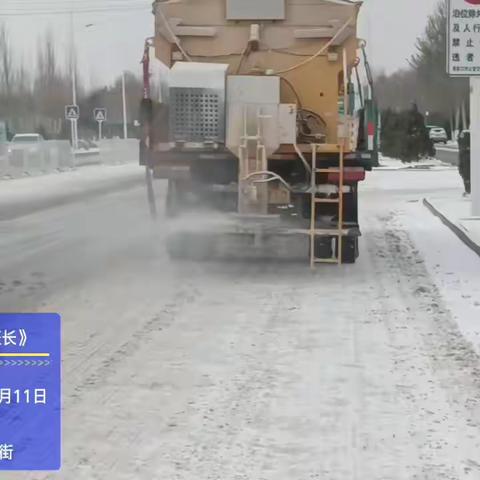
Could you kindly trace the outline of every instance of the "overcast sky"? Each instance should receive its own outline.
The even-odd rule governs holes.
[[[103,13],[77,14],[74,19],[76,44],[79,52],[79,66],[88,85],[100,85],[111,82],[124,69],[140,72],[140,63],[144,38],[153,34],[153,17],[147,7],[145,10],[112,15]],[[360,36],[367,40],[371,60],[376,70],[384,70],[389,73],[406,65],[407,60],[413,52],[416,38],[424,29],[428,15],[432,12],[438,0],[365,0],[360,23]],[[0,16],[9,28],[13,42],[18,50],[17,55],[32,63],[39,36],[49,28],[54,32],[59,55],[66,58],[70,35],[70,15],[31,16],[20,16]],[[68,5],[70,0],[0,0],[0,15],[9,9],[31,8],[34,4],[38,9],[55,8],[51,5]],[[100,6],[113,2],[120,3],[151,4],[151,0],[73,0],[77,5]]]

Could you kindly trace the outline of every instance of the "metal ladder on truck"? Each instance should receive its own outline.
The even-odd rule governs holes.
[[[316,264],[322,263],[335,264],[343,264],[343,237],[349,233],[343,227],[344,181],[344,149],[343,145],[339,145],[339,168],[317,168],[317,162],[318,144],[312,144],[312,163],[311,186],[310,192],[311,194],[311,212],[310,235],[310,265],[313,270]],[[318,204],[338,204],[338,224],[337,228],[327,229],[317,229],[316,213]],[[335,173],[339,175],[338,194],[338,198],[321,198],[317,197],[318,191],[318,187],[316,178],[318,173]],[[337,239],[337,255],[333,254],[332,258],[317,258],[315,252],[315,241],[318,236],[330,236]]]

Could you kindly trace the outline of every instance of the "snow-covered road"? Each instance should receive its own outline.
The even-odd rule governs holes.
[[[147,214],[143,189],[134,189],[0,223],[0,311],[59,311],[64,321],[64,468],[59,474],[2,474],[2,479],[129,480],[471,480],[480,479],[480,335],[480,260],[422,205],[423,196],[462,190],[456,171],[440,171],[381,171],[371,174],[361,197],[363,237],[359,264],[339,267],[319,267],[312,275],[306,264],[219,264],[171,263],[164,251],[162,222],[152,227]]]

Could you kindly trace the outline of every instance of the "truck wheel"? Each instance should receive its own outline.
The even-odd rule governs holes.
[[[359,241],[358,237],[344,237],[343,241],[342,254],[342,262],[345,264],[354,264],[359,256]],[[338,245],[337,240],[336,254],[338,255]]]
[[[333,249],[332,246],[332,237],[318,237],[315,239],[314,250],[315,258],[322,259],[327,259],[332,258]]]

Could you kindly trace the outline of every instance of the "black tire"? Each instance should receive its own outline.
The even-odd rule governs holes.
[[[344,237],[343,241],[342,252],[342,263],[347,264],[354,264],[359,256],[359,241],[358,237]],[[338,255],[338,242],[337,240],[336,254]]]
[[[314,250],[314,254],[315,258],[322,259],[327,259],[332,258],[333,253],[332,242],[332,237],[317,237],[315,239]]]

